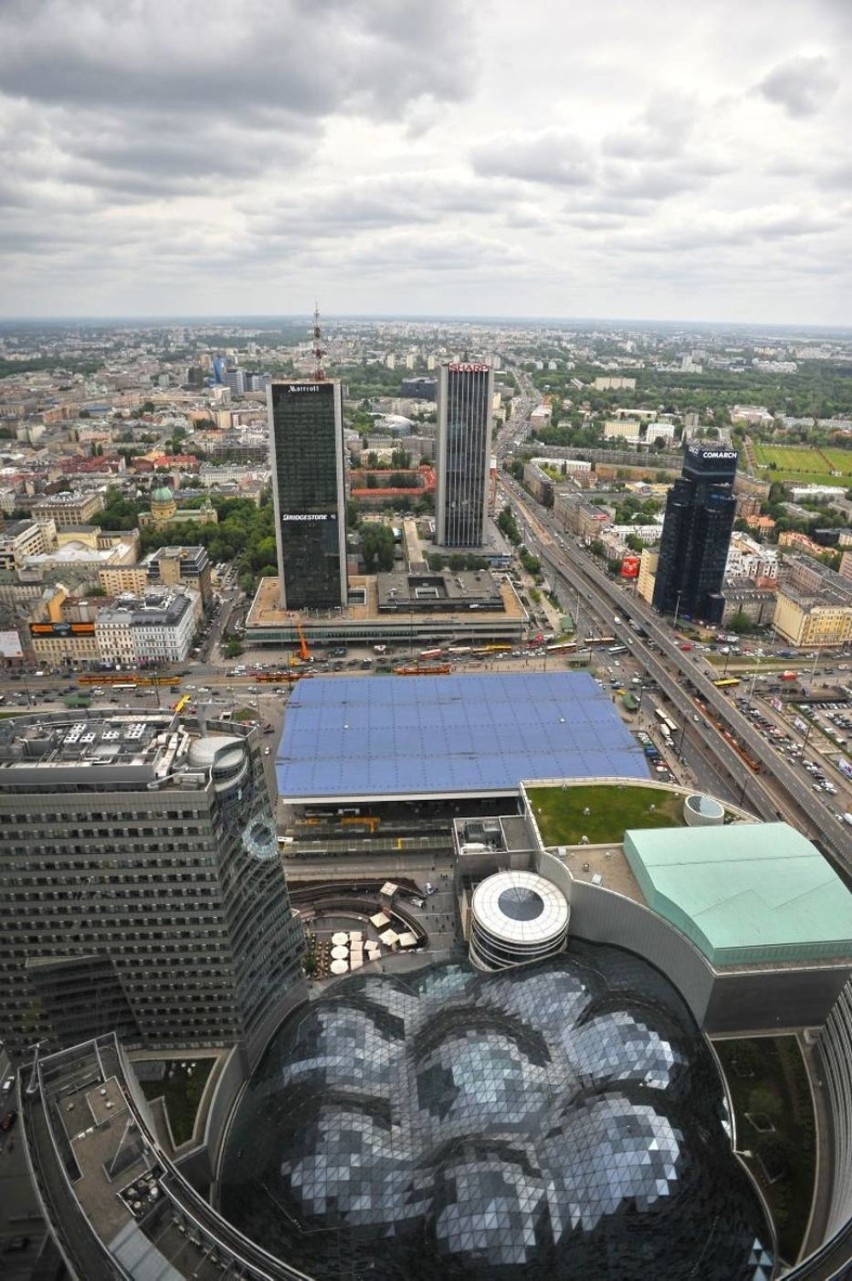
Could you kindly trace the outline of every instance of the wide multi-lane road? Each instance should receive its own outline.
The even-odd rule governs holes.
[[[591,557],[575,548],[569,548],[549,518],[511,483],[504,488],[525,524],[531,549],[545,564],[551,576],[581,595],[599,611],[607,606],[614,634],[627,646],[656,681],[683,720],[684,733],[710,748],[718,763],[740,786],[743,803],[764,819],[789,818],[818,845],[847,879],[852,877],[852,837],[783,757],[772,749],[737,707],[713,685],[694,655],[683,654],[660,619],[642,599],[626,593],[595,565]],[[686,682],[760,764],[763,772],[759,775],[751,772],[728,742],[716,731],[692,720],[697,708]],[[648,640],[639,638],[625,621],[631,617],[642,627]]]

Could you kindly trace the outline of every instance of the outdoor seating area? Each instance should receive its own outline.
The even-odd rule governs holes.
[[[425,936],[415,931],[407,921],[380,911],[368,917],[351,919],[359,922],[361,928],[345,928],[349,923],[340,912],[326,918],[314,916],[312,924],[315,928],[307,930],[306,970],[311,978],[321,980],[339,977],[362,968],[366,964],[380,960],[383,955],[413,949],[423,944]]]

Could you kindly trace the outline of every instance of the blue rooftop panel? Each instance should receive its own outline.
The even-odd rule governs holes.
[[[418,795],[450,795],[483,792],[512,793],[523,779],[614,776],[647,779],[649,770],[643,753],[610,702],[588,674],[559,672],[417,677],[316,678],[300,682],[291,697],[276,757],[278,793],[287,800],[362,799]]]

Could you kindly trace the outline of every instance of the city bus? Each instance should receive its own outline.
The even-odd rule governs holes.
[[[616,644],[608,648],[608,654],[616,656],[628,653],[628,647],[624,645],[620,645]]]
[[[443,650],[440,648],[435,648],[429,649],[420,652],[419,657],[422,660],[431,660],[440,658],[443,654]]]
[[[137,690],[137,684],[133,682],[124,683],[120,682],[113,682],[111,688],[117,692],[131,692]]]
[[[735,677],[723,677],[713,681],[713,684],[718,688],[724,689],[733,688],[740,685],[741,682],[739,678]]]
[[[175,704],[173,710],[177,713],[181,713],[191,700],[190,694],[186,693],[179,698]]]
[[[661,730],[664,734],[667,732],[671,735],[678,733],[680,728],[662,708],[654,706],[653,710],[659,722]]]

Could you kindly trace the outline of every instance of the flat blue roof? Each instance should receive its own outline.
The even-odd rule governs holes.
[[[440,797],[468,794],[512,794],[524,779],[614,777],[648,779],[649,773],[643,752],[620,719],[611,702],[587,673],[560,672],[408,677],[315,678],[298,683],[287,708],[284,731],[275,755],[278,794],[289,802],[363,800],[401,797]]]

